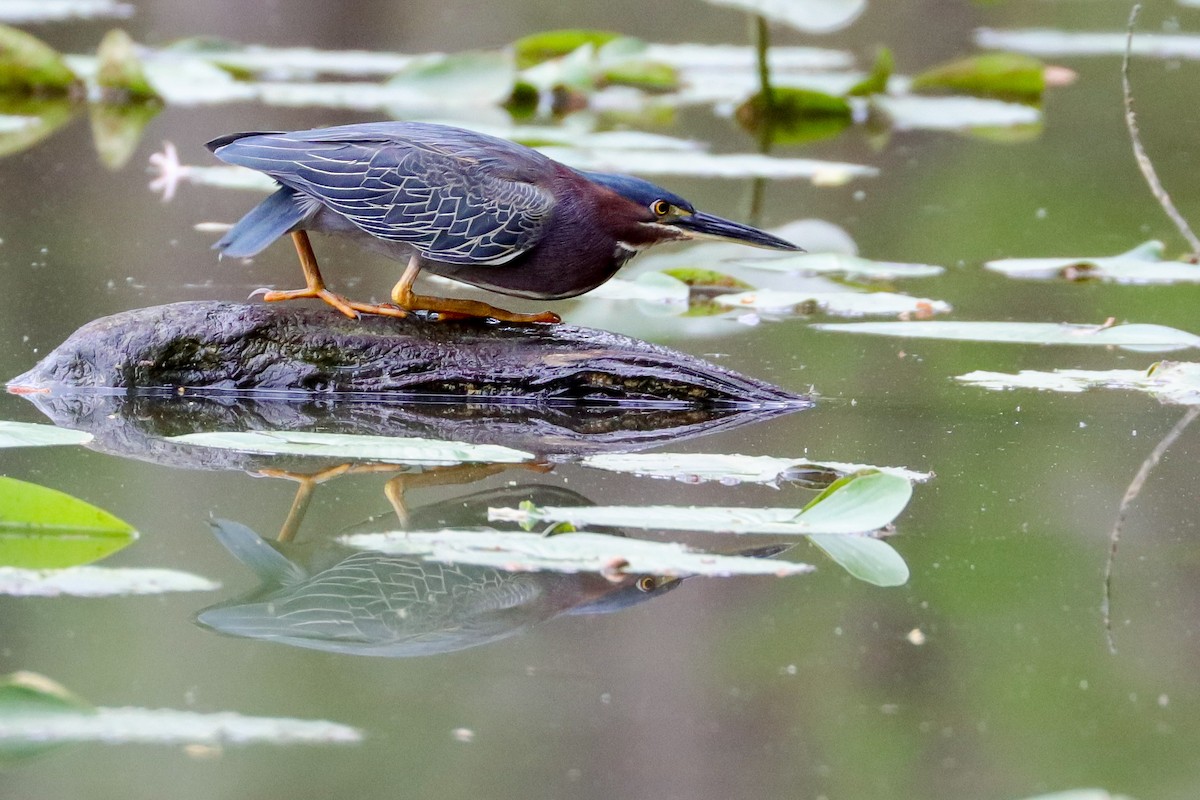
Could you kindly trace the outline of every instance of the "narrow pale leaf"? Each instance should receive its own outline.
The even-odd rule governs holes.
[[[1016,128],[1037,125],[1043,120],[1040,110],[1029,105],[992,99],[959,96],[927,97],[912,95],[890,96],[878,95],[871,98],[872,107],[882,112],[895,130],[938,130],[967,131],[979,129],[993,129]]]
[[[1041,56],[1118,56],[1124,53],[1128,38],[1126,32],[1096,33],[1048,29],[1002,30],[983,28],[976,30],[975,39],[980,47],[1016,51]],[[1132,39],[1131,47],[1133,55],[1163,59],[1200,59],[1200,35],[1186,34],[1139,33]]]
[[[627,473],[657,478],[668,478],[688,483],[715,481],[729,484],[744,483],[758,483],[771,484],[788,479],[788,472],[801,472],[807,469],[826,469],[845,475],[873,469],[915,482],[922,482],[931,478],[932,474],[895,467],[876,467],[869,465],[760,456],[706,453],[615,453],[587,456],[580,462],[585,466],[614,472]]]
[[[62,569],[26,569],[11,567],[0,567],[0,595],[48,597],[66,596],[85,597],[103,597],[160,594],[174,592],[211,591],[220,588],[220,584],[192,574],[173,570],[150,568],[109,568],[86,566],[79,566]]]
[[[15,24],[110,17],[117,18],[131,16],[135,7],[130,3],[113,0],[4,0],[0,5],[0,21]]]
[[[994,342],[1050,345],[1097,346],[1114,347],[1143,352],[1165,352],[1200,347],[1200,336],[1165,326],[1149,324],[1128,324],[1111,326],[1015,322],[982,322],[903,321],[899,322],[827,323],[812,325],[817,329],[837,332],[962,341]]]
[[[989,261],[984,265],[987,269],[1016,278],[1039,279],[1062,278],[1073,279],[1095,279],[1127,284],[1163,284],[1200,282],[1200,266],[1183,262],[1163,260],[1164,246],[1160,241],[1148,241],[1129,251],[1115,256],[1099,257],[1016,258]]]
[[[271,455],[289,455],[318,456],[397,463],[426,464],[483,463],[516,463],[533,459],[532,454],[497,445],[479,445],[460,442],[409,438],[291,431],[265,432],[214,432],[187,434],[169,438],[174,442],[199,446]]]
[[[943,267],[933,265],[878,261],[844,253],[817,253],[813,252],[777,257],[739,258],[733,263],[755,269],[790,273],[837,274],[855,278],[865,278],[877,280],[889,280],[899,278],[935,276],[944,272]]]
[[[813,568],[807,564],[735,555],[725,555],[694,550],[680,543],[650,541],[606,534],[573,532],[547,536],[537,533],[503,532],[485,529],[449,530],[440,531],[357,534],[344,537],[342,541],[351,546],[389,554],[414,554],[449,563],[466,563],[514,571],[593,572],[606,575],[647,574],[680,577],[695,576],[768,575],[785,576],[810,572]]]
[[[800,2],[793,0],[708,0],[711,4],[731,7],[760,15],[773,22],[781,23],[808,33],[829,33],[844,29],[854,22],[867,6],[867,0],[807,0]]]
[[[1200,405],[1200,363],[1163,361],[1146,370],[1089,370],[1067,369],[1049,372],[1024,370],[1017,374],[977,371],[956,377],[963,382],[995,390],[1026,388],[1069,393],[1077,393],[1094,388],[1110,388],[1142,391],[1165,403],[1183,405]]]
[[[25,447],[86,444],[94,438],[90,433],[50,425],[12,421],[0,421],[0,448],[11,447]]]
[[[715,298],[715,302],[727,306],[744,309],[811,314],[820,312],[840,316],[889,315],[911,314],[922,317],[951,311],[951,307],[943,301],[888,292],[861,292],[848,290],[839,292],[808,292],[764,289],[751,292],[721,295]]]

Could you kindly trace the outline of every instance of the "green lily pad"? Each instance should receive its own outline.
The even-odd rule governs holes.
[[[78,79],[75,74],[66,64],[59,53],[39,39],[23,31],[4,25],[0,25],[0,92],[34,92],[46,94],[67,93],[78,85]]]
[[[547,61],[565,56],[586,45],[598,48],[616,39],[621,38],[621,34],[609,31],[574,29],[561,29],[532,34],[517,40],[512,46],[518,69],[525,69]]]
[[[101,41],[97,53],[98,64],[96,81],[107,101],[120,103],[131,102],[160,101],[161,97],[149,82],[136,51],[135,43],[124,30],[115,29],[108,32]]]
[[[914,77],[911,84],[912,91],[948,91],[981,96],[1019,99],[1026,102],[1036,102],[1040,100],[1045,89],[1044,64],[1039,60],[1028,55],[1013,53],[987,53],[961,59],[934,67]]]
[[[910,571],[902,556],[885,541],[867,536],[810,535],[809,540],[852,576],[867,583],[883,587],[892,587],[904,585],[910,577]]]
[[[795,144],[836,135],[852,123],[853,113],[849,102],[843,97],[809,89],[789,87],[774,87],[769,94],[756,93],[737,108],[736,117],[741,126],[750,132],[770,131],[772,142]]]
[[[681,268],[663,270],[661,274],[665,274],[685,283],[688,287],[695,287],[736,291],[753,290],[752,285],[733,276],[713,270],[698,268]]]
[[[28,569],[47,569],[68,567],[97,561],[131,544],[137,537],[137,532],[127,523],[99,508],[59,491],[8,477],[0,477],[0,565]]]

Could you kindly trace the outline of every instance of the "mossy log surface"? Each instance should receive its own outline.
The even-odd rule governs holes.
[[[370,317],[352,320],[332,310],[293,303],[277,305],[213,302],[189,302],[127,311],[85,324],[31,370],[9,382],[9,388],[56,393],[101,392],[304,397],[345,395],[383,399],[439,398],[543,404],[661,404],[697,408],[802,408],[809,399],[670,349],[612,333],[564,325],[501,325],[475,321],[448,322]]]

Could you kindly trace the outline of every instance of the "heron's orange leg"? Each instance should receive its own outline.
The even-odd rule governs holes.
[[[504,310],[480,301],[450,298],[442,298],[415,294],[411,289],[421,268],[420,257],[413,255],[402,276],[391,292],[392,301],[399,310],[424,310],[438,313],[445,319],[482,318],[492,318],[507,322],[530,323],[561,323],[561,316],[549,311],[531,314],[512,312]]]
[[[250,296],[261,294],[265,302],[274,302],[294,299],[311,298],[322,300],[350,318],[357,318],[359,314],[355,309],[358,304],[351,303],[348,299],[327,289],[320,273],[316,258],[306,231],[296,231],[291,234],[305,277],[306,285],[304,289],[281,291],[258,290]]]

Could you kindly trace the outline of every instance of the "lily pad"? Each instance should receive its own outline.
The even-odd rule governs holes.
[[[808,540],[823,551],[836,563],[857,579],[882,587],[904,586],[910,576],[909,568],[898,552],[885,541],[867,536],[821,535],[810,535]]]
[[[1008,50],[1042,56],[1119,56],[1126,51],[1128,35],[1124,32],[1081,32],[1046,29],[1005,30],[981,28],[975,32],[976,45],[984,48]],[[1140,33],[1131,41],[1131,52],[1135,55],[1163,59],[1200,59],[1200,36],[1193,34],[1170,34]]]
[[[395,463],[439,465],[465,463],[519,463],[533,459],[533,454],[501,446],[412,438],[292,431],[277,431],[267,432],[241,431],[237,432],[206,432],[170,437],[171,442],[260,454],[316,456]]]
[[[1031,102],[1039,101],[1045,89],[1044,64],[1039,60],[1028,55],[1013,53],[986,53],[965,58],[934,67],[914,77],[910,88],[914,91],[944,90],[980,96],[1010,98]]]
[[[713,453],[611,453],[585,457],[581,462],[584,466],[615,472],[626,473],[656,478],[667,478],[689,483],[716,481],[727,484],[748,483],[772,484],[789,479],[789,474],[802,473],[808,470],[828,470],[845,475],[871,470],[898,476],[913,482],[923,482],[931,478],[932,474],[896,467],[879,467],[852,463]]]
[[[912,489],[909,481],[896,475],[873,472],[854,476],[836,483],[803,509],[779,508],[644,506],[527,507],[519,509],[489,509],[489,519],[531,525],[566,522],[581,528],[603,526],[664,530],[751,534],[857,534],[877,530],[891,523],[905,507],[911,497]]]
[[[136,51],[136,46],[126,31],[115,29],[108,32],[101,41],[97,53],[98,65],[96,79],[104,98],[111,102],[142,102],[161,99],[158,93],[149,82]]]
[[[781,86],[776,86],[767,95],[759,91],[737,107],[736,117],[741,126],[750,132],[769,131],[771,142],[796,144],[836,135],[852,123],[853,111],[848,101],[842,97],[810,89]]]
[[[907,314],[925,317],[938,313],[948,313],[952,308],[944,301],[913,297],[902,294],[887,292],[859,292],[855,291],[823,292],[818,291],[808,292],[764,289],[755,291],[721,295],[714,299],[716,303],[733,308],[806,314],[823,313],[840,316],[885,315],[893,316]]]
[[[575,168],[593,171],[615,171],[648,175],[669,175],[736,178],[755,177],[779,180],[792,179],[808,179],[818,185],[841,185],[855,178],[876,176],[878,168],[858,164],[799,158],[784,158],[752,153],[713,154],[698,152],[677,152],[600,149],[577,150],[555,147],[541,148],[544,153]]]
[[[1071,393],[1078,393],[1094,388],[1126,389],[1145,392],[1165,403],[1183,405],[1200,405],[1200,363],[1162,361],[1145,370],[1088,370],[1068,369],[1049,371],[1024,370],[1016,374],[978,371],[959,376],[957,380],[990,389],[1011,389],[1026,388]]]
[[[609,31],[577,29],[560,29],[531,34],[515,41],[512,46],[518,68],[525,69],[546,61],[565,56],[586,45],[599,47],[621,37],[621,34]]]
[[[745,556],[727,555],[698,551],[679,543],[650,541],[598,533],[574,532],[550,536],[534,533],[504,532],[487,529],[449,530],[427,532],[405,531],[349,535],[340,540],[351,546],[392,555],[418,554],[436,561],[487,566],[516,572],[551,571],[568,573],[593,572],[607,575],[650,574],[670,577],[753,575],[787,576],[811,572],[813,568],[806,564]]]
[[[69,445],[79,445],[88,443],[94,437],[89,433],[50,425],[9,421],[0,421],[0,448]]]
[[[952,96],[877,95],[871,98],[871,107],[886,116],[892,128],[902,131],[913,130],[983,131],[1030,128],[1039,125],[1042,119],[1041,112],[1033,106],[987,98]]]
[[[23,31],[4,25],[0,25],[0,92],[67,93],[79,83],[76,75],[66,64],[58,52],[37,38]]]
[[[108,17],[127,17],[133,14],[135,8],[132,4],[115,0],[5,0],[0,5],[0,21],[8,23],[32,23]]]
[[[1181,262],[1163,261],[1164,245],[1159,241],[1148,241],[1122,254],[1105,257],[1020,258],[993,260],[984,264],[987,269],[1016,278],[1037,279],[1066,278],[1071,280],[1094,279],[1126,284],[1163,284],[1200,282],[1200,266]]]
[[[125,522],[97,507],[59,491],[8,477],[0,477],[0,565],[31,569],[44,569],[66,567],[89,563],[103,558],[131,544],[137,537],[137,532]]]
[[[516,81],[516,66],[511,55],[500,51],[480,51],[445,55],[426,56],[416,60],[401,70],[384,85],[387,89],[412,93],[408,102],[424,105],[484,105],[501,103],[510,96]],[[407,98],[397,97],[388,102],[401,105]]]
[[[1165,352],[1200,347],[1200,337],[1174,328],[1154,324],[1091,325],[1017,322],[941,321],[900,321],[896,322],[825,323],[812,325],[816,329],[837,332],[962,341],[997,342],[1048,345],[1094,346],[1116,347],[1139,352]]]
[[[889,79],[894,69],[894,59],[890,48],[882,47],[877,53],[875,61],[869,74],[863,80],[856,84],[847,91],[847,96],[868,96],[886,93]]]
[[[0,570],[0,595],[23,597],[106,597],[161,594],[171,592],[213,591],[220,588],[220,584],[190,573],[167,569],[147,568],[108,568],[89,566],[79,566],[60,569],[31,569],[3,566]]]
[[[790,273],[837,274],[853,278],[862,278],[878,280],[890,280],[900,278],[935,276],[944,272],[944,267],[932,265],[877,261],[845,253],[800,253],[782,257],[738,258],[732,263],[756,269]]]
[[[602,284],[586,294],[586,298],[618,300],[635,300],[657,304],[686,306],[690,292],[688,284],[678,278],[663,272],[645,272],[632,279],[616,278]]]

